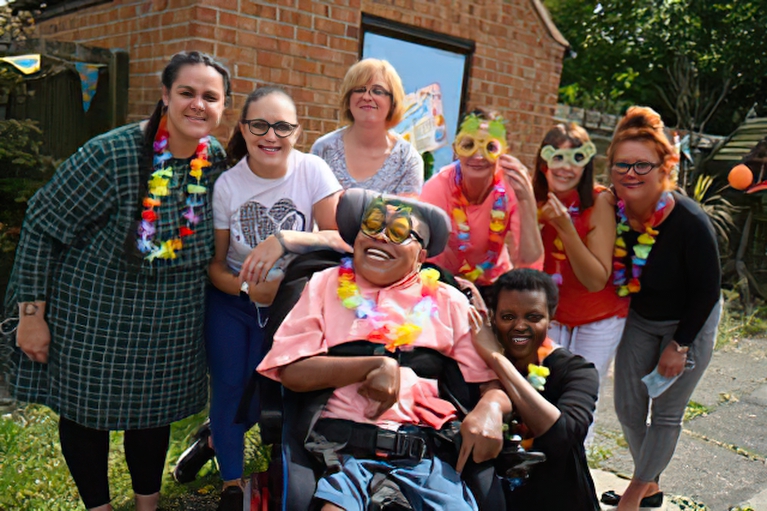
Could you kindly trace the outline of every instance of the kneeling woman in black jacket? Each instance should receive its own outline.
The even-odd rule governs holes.
[[[553,343],[547,336],[549,324],[557,305],[558,291],[550,276],[537,270],[515,269],[499,277],[493,286],[490,303],[492,328],[485,326],[475,340],[477,350],[498,375],[511,400],[518,425],[511,428],[524,437],[523,445],[530,450],[545,453],[546,461],[531,468],[528,481],[520,486],[507,485],[507,509],[537,509],[543,511],[577,510],[592,511],[599,509],[593,481],[588,468],[583,443],[592,420],[598,394],[599,378],[595,367],[584,359]]]

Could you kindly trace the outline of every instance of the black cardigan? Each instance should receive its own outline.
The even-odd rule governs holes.
[[[673,339],[680,345],[690,345],[703,326],[720,296],[721,282],[721,271],[716,236],[708,218],[695,201],[674,192],[676,205],[664,222],[657,228],[659,232],[640,278],[641,290],[631,297],[631,309],[647,320],[679,320]],[[631,230],[624,237],[630,255],[640,233]]]
[[[542,363],[551,370],[544,387],[543,397],[559,409],[562,414],[547,432],[535,439],[532,450],[542,452],[547,456],[546,462],[533,467],[526,483],[514,491],[506,492],[508,510],[569,511],[596,511],[600,509],[593,481],[590,474],[583,444],[593,417],[598,394],[599,376],[593,364],[563,348],[553,351]]]

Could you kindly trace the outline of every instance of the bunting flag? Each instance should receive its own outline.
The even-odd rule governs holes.
[[[77,62],[76,61],[75,66],[79,74],[81,81],[83,107],[86,113],[89,109],[90,105],[97,88],[98,82],[99,67],[103,67],[102,65]]]
[[[31,55],[9,56],[0,58],[0,62],[5,62],[12,65],[21,72],[26,75],[32,74],[37,72],[40,70],[41,60],[41,54],[29,54]]]

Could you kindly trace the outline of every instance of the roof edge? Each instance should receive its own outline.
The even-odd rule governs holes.
[[[558,29],[553,21],[549,12],[541,0],[531,0],[531,2],[541,20],[551,36],[556,42],[565,48],[569,48],[570,44]]]

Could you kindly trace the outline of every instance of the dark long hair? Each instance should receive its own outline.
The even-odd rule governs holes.
[[[543,169],[548,165],[541,155],[542,148],[548,145],[558,148],[567,141],[575,148],[579,147],[590,141],[587,131],[573,122],[567,124],[558,124],[545,135],[537,154],[533,182],[533,187],[536,201],[540,203],[548,200],[549,189],[548,182]],[[594,162],[592,158],[585,167],[577,188],[580,200],[580,210],[582,211],[591,207],[594,202],[593,190],[594,184]]]
[[[160,99],[148,121],[144,131],[142,149],[139,164],[139,191],[135,217],[136,221],[131,227],[127,235],[124,246],[128,255],[140,259],[144,256],[137,251],[135,241],[137,226],[143,207],[143,200],[147,193],[147,184],[153,169],[154,150],[153,145],[162,118],[166,110],[165,102]],[[197,51],[181,52],[174,55],[164,69],[161,76],[161,82],[165,89],[170,91],[177,78],[181,68],[185,66],[203,64],[214,68],[222,77],[225,93],[225,100],[228,104],[231,94],[231,86],[229,70],[225,66],[208,55]]]
[[[269,95],[276,93],[281,94],[289,100],[295,108],[295,103],[293,99],[284,89],[274,86],[265,86],[256,89],[248,95],[242,109],[239,121],[241,123],[246,120],[247,113],[250,105]],[[234,165],[248,154],[246,142],[238,126],[234,131],[228,143],[227,150],[227,155],[230,166]]]

